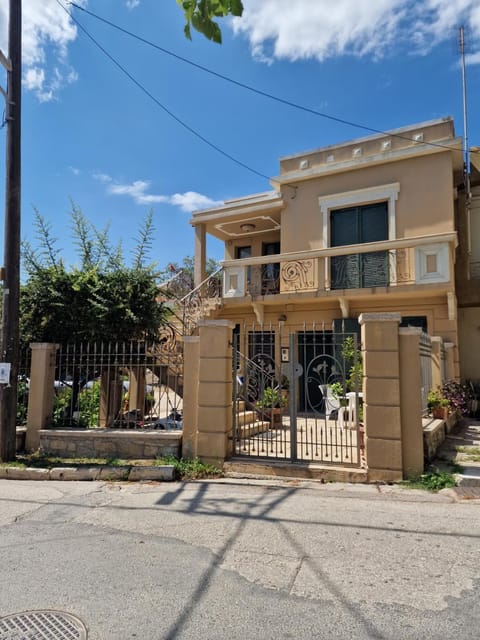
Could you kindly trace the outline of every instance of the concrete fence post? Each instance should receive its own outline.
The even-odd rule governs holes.
[[[60,345],[49,343],[31,343],[30,347],[32,351],[29,387],[26,440],[25,445],[27,451],[35,451],[39,449],[40,443],[40,430],[48,427],[52,419],[54,390],[55,368],[56,352]]]
[[[446,367],[446,381],[455,379],[456,374],[455,365],[455,344],[450,342],[445,342],[444,345],[445,349]]]
[[[423,433],[422,414],[421,381],[420,346],[421,329],[415,327],[399,328],[400,389],[401,423],[403,477],[412,477],[420,475],[424,469]]]
[[[402,434],[400,396],[399,336],[398,331],[401,318],[400,313],[364,313],[360,317],[364,377],[363,382],[366,458],[369,481],[382,481],[393,482],[401,480],[403,476],[402,451]]]
[[[198,403],[199,381],[199,370],[200,340],[200,336],[187,336],[183,337],[184,349],[183,398],[183,421],[182,444],[182,457],[188,459],[194,459],[197,455]]]
[[[233,420],[232,377],[232,331],[235,323],[227,320],[206,320],[198,323],[199,331],[199,369],[197,435],[197,456],[203,460],[221,467],[226,458],[230,457],[232,450],[232,424]]]
[[[442,348],[443,342],[442,338],[434,335],[431,339],[431,344],[432,350],[431,354],[432,376],[432,389],[436,390],[437,388],[441,388],[443,383],[442,368]]]

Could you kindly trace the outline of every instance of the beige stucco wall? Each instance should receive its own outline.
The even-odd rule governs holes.
[[[460,372],[462,379],[469,379],[480,380],[480,307],[472,307],[470,308],[461,308],[458,313],[459,333],[459,341],[461,368]]]
[[[454,231],[454,204],[452,159],[450,151],[376,166],[352,170],[346,172],[314,179],[299,184],[296,197],[292,199],[289,187],[283,188],[286,206],[282,213],[282,252],[296,251],[322,248],[322,234],[323,224],[318,197],[400,182],[400,190],[396,204],[396,237],[399,238]]]

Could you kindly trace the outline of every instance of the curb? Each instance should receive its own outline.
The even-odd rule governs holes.
[[[41,468],[0,467],[0,479],[23,480],[90,481],[98,480],[109,481],[174,481],[174,465],[164,465],[162,466],[127,466],[117,467],[113,466],[93,467],[55,467],[51,469]]]

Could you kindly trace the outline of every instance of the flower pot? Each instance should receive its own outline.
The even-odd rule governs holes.
[[[282,427],[282,420],[283,408],[261,408],[257,410],[258,415],[261,420],[270,420],[270,427],[273,429],[277,429]]]
[[[436,419],[447,420],[449,412],[449,408],[446,406],[440,406],[438,407],[434,407],[432,410],[432,417]]]

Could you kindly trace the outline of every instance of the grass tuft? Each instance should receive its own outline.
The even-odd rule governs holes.
[[[197,458],[193,459],[194,460],[179,459],[173,456],[167,456],[156,459],[155,463],[157,465],[174,465],[176,479],[186,480],[208,478],[213,478],[222,476],[222,471],[213,465],[203,462]]]
[[[445,488],[450,488],[456,486],[456,481],[455,477],[451,471],[442,471],[438,469],[433,470],[415,477],[409,478],[402,482],[401,484],[407,488],[416,489],[421,489],[433,492],[437,492]]]

